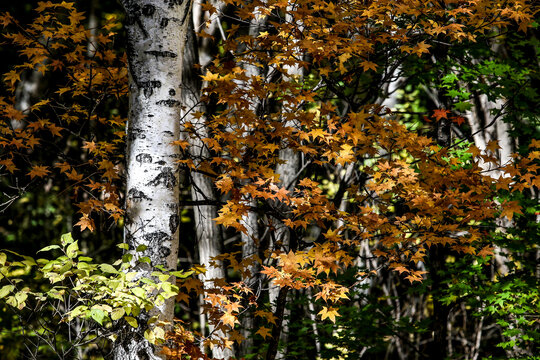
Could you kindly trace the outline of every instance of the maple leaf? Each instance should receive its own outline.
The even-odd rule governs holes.
[[[86,214],[84,214],[81,218],[75,225],[75,226],[79,226],[81,232],[88,228],[91,231],[93,231],[95,227],[94,221]]]
[[[324,320],[328,318],[329,319],[334,323],[335,323],[335,320],[336,316],[340,316],[338,313],[337,309],[332,307],[326,307],[326,306],[317,314],[320,315],[321,315],[321,319]]]
[[[450,119],[453,121],[453,122],[459,124],[457,125],[461,125],[465,122],[465,118],[460,116],[455,116]]]
[[[372,70],[376,72],[378,65],[375,63],[368,61],[364,61],[359,64],[363,67],[364,72],[367,72],[368,70]]]
[[[31,178],[32,179],[37,176],[38,177],[43,177],[49,174],[50,171],[48,170],[47,166],[37,166],[36,164],[28,174]]]
[[[19,81],[20,81],[20,73],[15,70],[12,70],[10,71],[4,75],[5,80],[10,82],[12,84],[9,84],[13,87],[16,82]]]
[[[220,321],[224,322],[222,323],[229,326],[232,328],[234,328],[235,323],[239,323],[239,322],[236,316],[229,312],[225,312],[220,318]]]
[[[512,220],[514,213],[519,214],[523,214],[521,210],[522,208],[518,201],[508,201],[503,204],[503,208],[500,215],[501,217],[505,216],[508,220]]]
[[[491,153],[496,153],[497,149],[500,149],[500,147],[497,140],[490,140],[487,145],[486,148],[486,150],[493,152]]]
[[[277,319],[272,312],[263,310],[258,310],[253,314],[256,316],[265,318],[268,322],[273,324],[275,325]]]
[[[494,247],[490,246],[486,246],[482,248],[483,249],[479,251],[477,255],[485,258],[485,257],[493,255],[493,253]]]
[[[423,41],[419,43],[414,47],[413,51],[417,56],[421,56],[422,54],[427,53],[429,54],[429,52],[428,48],[432,46],[428,44],[427,44]]]
[[[481,152],[479,148],[474,145],[471,145],[467,151],[467,152],[472,154],[474,156],[472,157],[477,157],[481,155]]]
[[[9,12],[4,12],[6,13],[0,14],[0,23],[4,28],[13,22],[14,19],[13,18]]]
[[[54,137],[55,136],[59,136],[60,138],[61,134],[60,131],[64,130],[64,128],[57,126],[53,124],[50,124],[48,128],[48,129]]]
[[[234,184],[233,180],[228,176],[223,176],[222,178],[215,182],[216,187],[221,191],[222,195],[223,194],[228,192],[233,188]]]
[[[267,336],[271,337],[271,329],[267,328],[263,326],[262,325],[256,333],[257,334],[261,336],[262,336],[265,340]]]
[[[201,75],[201,77],[203,80],[208,82],[215,81],[219,80],[219,74],[215,73],[216,74],[211,73],[208,69],[205,75]]]
[[[6,167],[6,170],[13,174],[18,169],[15,165],[12,159],[3,159],[5,160],[0,160],[0,165],[2,165]]]
[[[441,117],[442,118],[448,119],[447,115],[451,112],[449,110],[441,109],[437,109],[433,111],[433,117],[437,120],[435,121],[440,121]]]

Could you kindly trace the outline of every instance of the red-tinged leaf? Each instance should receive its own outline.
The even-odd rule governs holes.
[[[451,118],[452,121],[460,126],[465,122],[465,118],[460,116],[455,116]]]
[[[441,109],[436,109],[435,111],[434,109],[433,117],[437,120],[435,121],[440,121],[440,119],[445,118],[443,119],[448,119],[448,117],[447,117],[450,112],[449,110]]]
[[[477,255],[485,258],[485,257],[493,255],[494,247],[490,246],[486,246],[482,248],[483,249],[479,251]]]
[[[32,179],[35,177],[43,177],[49,174],[50,171],[48,170],[47,166],[37,166],[36,164],[28,174],[31,178]]]

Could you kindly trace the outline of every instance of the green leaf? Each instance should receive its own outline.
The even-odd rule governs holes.
[[[148,247],[145,245],[141,245],[137,246],[136,250],[137,252],[141,252],[145,251]]]
[[[128,250],[129,249],[129,245],[126,243],[120,243],[122,244],[118,244],[117,247],[124,250]]]
[[[15,286],[10,284],[11,285],[6,285],[1,288],[0,291],[0,299],[3,298],[13,291],[15,288]]]
[[[66,233],[61,236],[61,243],[64,247],[65,246],[74,242],[74,240],[71,233]]]
[[[66,250],[66,254],[69,258],[73,258],[77,256],[79,248],[78,245],[77,241],[76,241],[74,242],[73,242],[68,246]]]
[[[90,312],[90,315],[92,319],[93,319],[101,325],[103,325],[103,321],[106,315],[106,314],[103,310],[95,308],[92,308]]]
[[[186,278],[190,276],[195,272],[193,271],[186,271],[188,272],[180,271],[174,271],[170,273],[170,274],[178,278]]]
[[[113,273],[115,274],[119,272],[112,266],[113,265],[108,264],[102,264],[98,267],[105,273]]]
[[[132,317],[127,316],[126,318],[125,316],[125,319],[128,323],[130,325],[134,328],[138,328],[138,324],[136,319]]]
[[[50,245],[48,246],[47,246],[37,251],[38,253],[40,252],[44,252],[49,251],[55,249],[60,249],[60,246],[58,245]]]
[[[124,316],[125,312],[124,308],[115,308],[111,313],[111,319],[113,320],[117,320]]]
[[[6,263],[7,257],[6,253],[0,252],[0,266],[2,266]]]
[[[143,288],[139,287],[136,287],[132,289],[133,294],[137,296],[137,297],[144,298],[146,297],[146,292]]]

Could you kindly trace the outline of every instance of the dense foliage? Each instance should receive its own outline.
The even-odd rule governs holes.
[[[145,338],[171,359],[212,358],[212,349],[230,350],[237,358],[296,359],[420,358],[455,359],[535,358],[540,341],[539,202],[540,126],[537,107],[539,98],[538,5],[525,0],[355,1],[226,0],[195,2],[186,49],[198,54],[196,59],[185,57],[183,118],[178,119],[183,135],[170,145],[180,147],[180,181],[181,233],[178,269],[168,269],[150,256],[159,250],[121,240],[127,202],[148,194],[125,194],[128,78],[123,14],[111,4],[91,7],[88,17],[79,9],[88,4],[40,2],[34,12],[16,7],[0,16],[4,28],[2,48],[11,65],[4,72],[0,101],[0,218],[0,359],[35,358],[108,358],[111,344],[127,329],[143,326]],[[197,231],[204,220],[217,223],[218,233],[211,240],[221,253],[202,265],[195,250],[204,247]],[[176,319],[163,323],[151,310],[176,296]],[[216,217],[202,220],[197,208],[215,206]],[[160,89],[160,82],[143,84],[146,96]],[[152,15],[151,5],[127,17]],[[226,278],[204,277],[219,267]],[[210,181],[211,190],[200,188],[198,176]],[[152,268],[148,276],[140,276],[139,268]],[[172,108],[177,100],[161,100]],[[152,162],[152,158],[140,157],[139,163]]]

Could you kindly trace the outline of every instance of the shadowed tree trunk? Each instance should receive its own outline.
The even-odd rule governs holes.
[[[197,118],[191,115],[195,112],[204,113],[205,107],[200,101],[200,96],[202,84],[200,74],[195,65],[199,63],[200,52],[208,53],[211,49],[207,48],[198,49],[193,24],[190,24],[186,46],[184,52],[184,65],[182,98],[186,109],[185,120],[191,123],[198,129],[196,137],[189,137],[190,153],[194,160],[195,165],[199,165],[200,161],[210,157],[209,150],[202,140],[208,137],[208,130],[204,123],[206,118],[202,116]],[[200,263],[206,267],[207,272],[201,275],[205,290],[214,291],[219,291],[213,280],[218,279],[225,279],[225,273],[222,262],[214,260],[215,265],[211,266],[212,258],[221,254],[221,238],[220,229],[213,219],[217,217],[217,205],[195,205],[194,212],[199,258]],[[213,180],[207,176],[197,172],[191,172],[191,179],[192,184],[191,189],[192,200],[197,203],[199,201],[216,201],[214,191]],[[230,359],[234,354],[231,349],[222,349],[215,346],[212,351],[213,357],[217,359]],[[209,324],[208,328],[211,338],[220,339],[223,335],[222,331],[216,331],[213,325]]]

